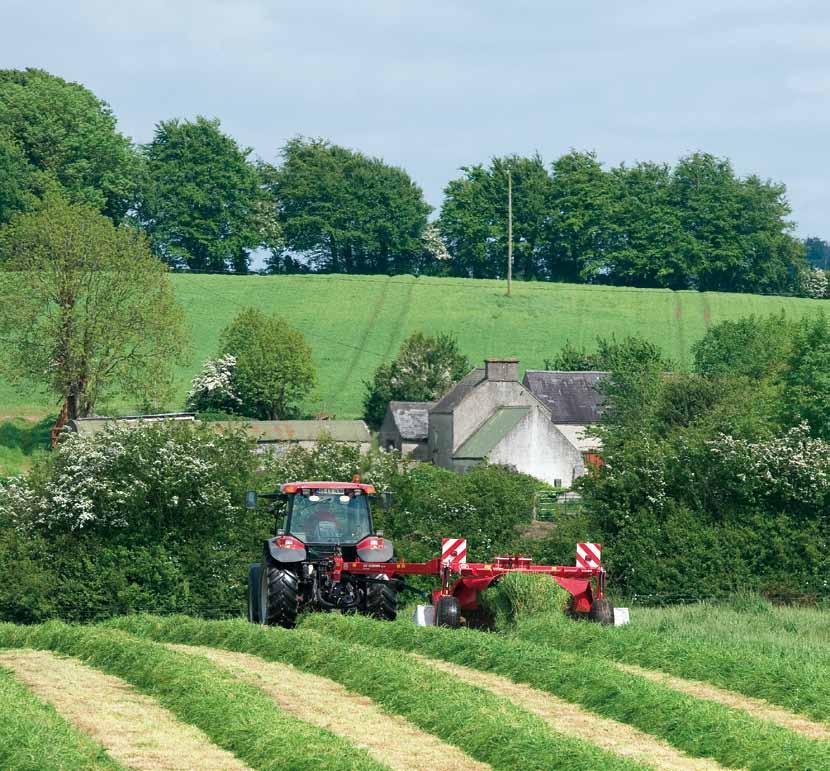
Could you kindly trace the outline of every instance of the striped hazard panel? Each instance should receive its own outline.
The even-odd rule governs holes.
[[[454,562],[466,563],[467,543],[465,539],[446,538],[442,540],[442,547],[441,564],[447,564]]]
[[[602,545],[593,543],[578,543],[576,549],[576,563],[577,567],[586,568],[599,568],[601,564],[601,555]]]

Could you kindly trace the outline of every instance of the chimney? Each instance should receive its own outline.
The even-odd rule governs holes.
[[[518,366],[519,360],[516,358],[490,358],[485,360],[486,379],[490,381],[518,381]]]

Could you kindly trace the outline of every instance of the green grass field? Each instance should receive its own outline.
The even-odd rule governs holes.
[[[515,282],[513,298],[506,298],[504,282],[466,279],[328,275],[275,277],[247,276],[173,275],[173,282],[186,311],[193,342],[190,363],[177,371],[175,400],[165,407],[180,410],[190,380],[205,359],[215,353],[219,333],[240,309],[248,305],[282,314],[304,333],[313,351],[321,385],[305,406],[307,413],[327,412],[341,418],[360,417],[364,385],[377,365],[395,354],[402,341],[413,331],[454,333],[462,350],[476,364],[488,356],[519,356],[522,368],[542,368],[544,360],[568,342],[591,345],[597,336],[638,334],[660,345],[681,367],[689,366],[691,345],[714,323],[747,315],[784,312],[795,318],[830,306],[822,301],[737,294],[705,293],[524,282]],[[0,382],[0,420],[9,416],[41,416],[57,413],[58,405],[29,390],[21,393]],[[134,404],[109,404],[113,411],[134,409]]]
[[[188,746],[188,767],[199,767],[201,757],[225,757],[221,769],[432,768],[438,771],[501,769],[673,769],[677,771],[715,771],[719,769],[830,769],[830,711],[823,686],[830,678],[830,660],[819,649],[827,640],[828,612],[819,610],[770,608],[759,600],[752,606],[633,609],[629,628],[600,627],[548,612],[535,614],[503,633],[415,628],[406,612],[392,623],[336,614],[309,614],[295,630],[263,627],[240,620],[208,621],[185,617],[128,616],[90,627],[53,622],[30,626],[0,625],[0,702],[8,719],[0,722],[0,767],[7,769],[64,768],[176,768],[177,738]],[[131,727],[137,698],[148,708],[166,711],[162,724],[138,732]],[[113,687],[123,703],[119,715],[108,712]],[[695,665],[679,666],[668,652],[682,650]],[[733,647],[743,663],[738,667],[722,654]],[[807,689],[818,691],[816,699],[787,694]],[[751,671],[759,686],[748,687],[744,674]],[[666,671],[695,679],[665,678]],[[639,670],[620,662],[639,661]],[[794,672],[807,666],[809,678]],[[153,745],[163,731],[167,741]]]

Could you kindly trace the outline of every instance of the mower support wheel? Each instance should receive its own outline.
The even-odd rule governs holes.
[[[446,595],[440,597],[435,608],[434,621],[436,626],[451,628],[458,628],[461,622],[460,605],[458,599],[453,596]]]
[[[249,622],[256,624],[261,623],[260,608],[260,596],[261,580],[260,575],[261,565],[257,563],[249,566],[248,582],[247,613]]]
[[[263,564],[260,570],[260,623],[268,625],[276,625],[291,629],[295,626],[298,612],[298,602],[299,580],[297,575],[289,570],[267,564]]]
[[[381,620],[394,621],[397,615],[397,594],[394,588],[387,582],[376,581],[367,583],[365,603],[365,614]]]
[[[606,625],[614,625],[614,611],[612,603],[608,600],[603,598],[594,601],[588,615],[589,620]]]

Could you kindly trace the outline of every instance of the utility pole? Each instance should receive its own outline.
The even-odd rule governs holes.
[[[513,241],[512,236],[512,175],[510,170],[508,170],[508,255],[507,278],[507,296],[511,296],[512,284]]]

